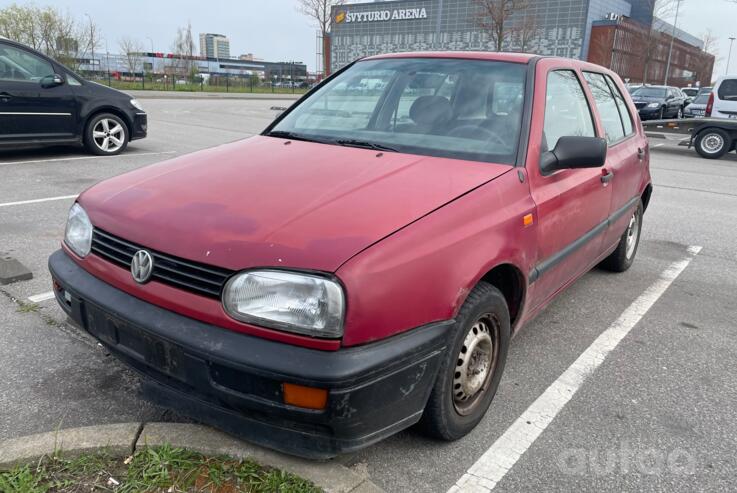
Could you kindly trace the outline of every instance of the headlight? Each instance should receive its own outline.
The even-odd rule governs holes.
[[[135,99],[131,99],[130,102],[131,105],[137,109],[142,112],[144,112],[143,106]]]
[[[654,102],[652,103],[650,103],[646,106],[649,108],[656,108],[660,106],[660,103]]]
[[[92,237],[92,232],[93,228],[88,216],[82,207],[77,202],[70,208],[65,234],[65,242],[69,248],[79,256],[83,258],[90,253]]]
[[[223,304],[226,311],[232,317],[245,322],[318,337],[341,337],[343,332],[344,297],[342,287],[335,281],[315,275],[274,270],[245,271],[233,277],[226,285],[223,295]]]

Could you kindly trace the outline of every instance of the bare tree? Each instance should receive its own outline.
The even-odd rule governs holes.
[[[67,13],[53,7],[38,7],[32,4],[28,5],[21,5],[13,4],[0,10],[0,35],[18,41],[44,53],[75,69],[79,67],[81,55],[92,46],[99,43],[99,31],[91,18],[89,30]]]
[[[718,37],[714,35],[711,29],[707,29],[701,36],[701,38],[703,45],[702,51],[706,54],[712,56],[700,56],[696,63],[696,71],[695,78],[703,83],[703,82],[710,83],[715,62],[720,60],[718,48]]]
[[[513,20],[511,29],[514,41],[514,48],[522,52],[535,51],[534,44],[535,40],[539,37],[540,32],[540,23],[538,18],[535,14],[528,12],[524,12],[519,15]]]
[[[326,46],[332,22],[331,12],[333,6],[345,4],[345,0],[298,0],[297,8],[300,12],[309,17],[315,22],[321,34],[323,46]],[[327,74],[329,62],[329,52],[323,48],[323,69]]]
[[[519,16],[527,8],[528,4],[527,0],[474,0],[477,7],[477,23],[479,27],[489,32],[495,49],[495,51],[503,51],[505,42],[514,31],[514,23],[512,18],[515,13]],[[534,35],[534,29],[529,29],[529,27],[525,30],[528,34],[526,37],[528,43]],[[521,26],[516,28],[519,30]],[[529,35],[532,31],[533,35]]]
[[[95,49],[99,48],[101,44],[101,36],[99,28],[92,18],[88,16],[88,22],[83,26],[81,35],[83,40],[85,41],[85,53],[88,53],[94,64],[95,56]]]
[[[143,47],[140,41],[128,37],[120,38],[119,44],[119,48],[122,54],[125,55],[126,69],[133,78],[135,80],[137,72],[141,69]]]
[[[662,33],[658,31],[655,19],[666,20],[670,20],[675,13],[679,0],[646,0],[647,7],[652,9],[653,15],[653,19],[648,27],[646,25],[639,38],[638,43],[641,47],[642,82],[647,84],[651,68],[652,62],[655,61],[658,47],[661,43],[662,37]]]
[[[178,28],[176,37],[172,48],[172,52],[175,56],[173,59],[172,68],[175,74],[188,79],[193,80],[197,72],[197,67],[194,61],[195,46],[191,26],[191,22],[188,22],[187,26]]]

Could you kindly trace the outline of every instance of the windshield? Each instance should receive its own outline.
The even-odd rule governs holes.
[[[648,87],[640,87],[631,94],[634,96],[648,97],[659,98],[664,98],[666,94],[666,88]]]
[[[409,58],[361,61],[333,79],[286,115],[267,135],[328,143],[418,154],[508,164],[514,164],[520,134],[526,69],[526,65],[503,62],[460,59]]]

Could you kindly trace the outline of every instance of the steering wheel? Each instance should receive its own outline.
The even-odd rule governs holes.
[[[446,134],[451,137],[470,138],[480,140],[493,141],[502,146],[506,146],[507,144],[504,140],[495,133],[488,129],[475,125],[467,124],[454,128]],[[478,138],[478,136],[483,136],[482,138]]]

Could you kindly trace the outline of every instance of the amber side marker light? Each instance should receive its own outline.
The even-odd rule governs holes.
[[[533,225],[534,219],[532,214],[528,214],[523,217],[523,225],[526,227]]]
[[[283,383],[283,398],[285,404],[308,409],[322,410],[326,408],[328,393],[327,389],[323,389],[310,387],[287,383]]]

